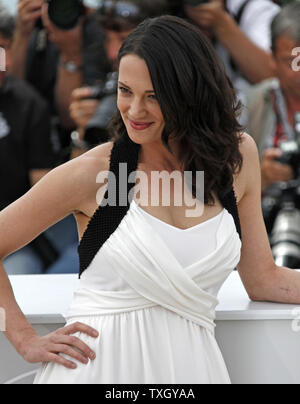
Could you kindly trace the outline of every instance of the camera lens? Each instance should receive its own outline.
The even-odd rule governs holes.
[[[281,266],[286,266],[292,268],[298,268],[300,264],[300,212],[296,209],[283,209],[277,217],[272,234],[271,244],[272,246],[272,250],[276,265]]]
[[[49,17],[53,24],[59,28],[63,30],[70,30],[76,27],[79,21],[80,16],[84,14],[84,8],[83,4],[81,0],[48,0],[49,7],[48,10]]]

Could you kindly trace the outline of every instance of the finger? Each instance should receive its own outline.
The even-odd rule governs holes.
[[[292,171],[291,167],[289,165],[274,161],[270,166],[274,170],[275,170],[280,174],[282,174],[291,173]]]
[[[53,26],[52,25],[48,15],[48,4],[44,3],[42,7],[41,18],[42,16],[43,23],[45,27],[45,28],[49,28]]]
[[[88,357],[79,352],[68,345],[60,344],[53,344],[49,346],[49,351],[53,353],[59,354],[63,354],[84,364],[88,364],[89,362]]]
[[[198,10],[194,13],[197,14],[197,17],[206,17],[204,18],[208,17],[211,17],[212,15],[212,13],[210,9],[208,9],[202,8]],[[202,5],[201,7],[203,7]]]
[[[79,322],[77,322],[65,327],[60,330],[64,335],[68,335],[73,334],[78,332],[82,332],[92,337],[97,338],[99,335],[98,331],[87,325]]]
[[[78,111],[77,117],[83,121],[88,121],[85,123],[88,123],[94,116],[95,115],[94,112],[84,111]]]
[[[270,159],[274,160],[274,159],[282,156],[282,153],[280,149],[276,148],[269,148],[271,149],[267,149],[263,154],[263,159]]]
[[[77,127],[83,127],[85,128],[87,124],[90,120],[92,118],[86,118],[79,114],[77,110],[76,112],[70,111],[70,115],[71,117],[74,121]]]
[[[77,365],[73,362],[66,359],[59,355],[51,353],[48,353],[45,357],[45,358],[44,362],[55,363],[59,364],[69,369],[73,369],[77,368]]]
[[[74,118],[76,121],[80,122],[80,126],[82,126],[82,123],[85,126],[91,120],[93,116],[93,114],[89,114],[83,113],[79,111],[75,112],[77,113],[71,113],[71,114]]]
[[[206,18],[201,18],[201,21],[199,18],[199,24],[200,24],[202,28],[207,28],[211,26],[213,22],[213,19],[212,18],[204,17]]]
[[[72,100],[75,101],[81,101],[81,100],[90,96],[91,96],[92,91],[91,88],[87,87],[83,88],[75,89],[72,94]]]
[[[280,166],[274,164],[272,167],[271,166],[267,172],[268,177],[272,179],[274,182],[279,181],[281,181],[283,176],[282,175],[282,171]]]
[[[78,119],[90,119],[94,116],[95,112],[95,108],[91,109],[85,109],[78,107],[70,107],[70,114],[77,118]]]
[[[88,112],[90,111],[94,111],[98,106],[99,105],[99,101],[93,100],[82,100],[78,102],[78,105],[80,109],[85,110]]]
[[[266,162],[262,165],[262,173],[263,173],[265,177],[269,178],[272,182],[275,182],[280,181],[282,171],[281,170],[281,165],[273,160]]]
[[[269,169],[267,173],[268,177],[274,182],[287,181],[291,180],[293,178],[293,174],[292,170],[288,167],[277,164],[279,165],[273,165],[272,169]]]
[[[97,108],[93,107],[89,108],[82,108],[80,107],[75,110],[73,110],[74,114],[75,114],[79,117],[86,118],[92,118],[95,114]]]
[[[87,345],[82,341],[78,338],[74,336],[69,336],[56,334],[51,339],[53,343],[57,344],[61,344],[73,346],[85,355],[85,357],[89,358],[92,360],[94,360],[96,356],[94,352],[90,349],[88,345]]]
[[[30,12],[37,9],[41,9],[42,7],[43,2],[41,1],[37,1],[25,0],[25,1],[20,3],[18,7],[18,11],[19,13],[24,11]]]
[[[76,114],[77,120],[83,123],[85,124],[83,125],[87,125],[92,118],[93,118],[94,114],[90,114],[85,112],[80,112]]]
[[[210,17],[212,16],[212,12],[211,9],[208,9],[203,6],[200,6],[196,8],[192,8],[188,10],[187,10],[190,16],[194,17],[195,18],[199,19],[203,17]]]
[[[41,18],[41,10],[36,11],[31,13],[28,13],[27,15],[22,18],[22,20],[24,23],[29,22],[31,22],[39,18],[40,16]]]
[[[282,179],[282,181],[288,181],[292,179],[293,177],[293,170],[288,166],[284,166],[282,165],[280,169],[280,175]]]

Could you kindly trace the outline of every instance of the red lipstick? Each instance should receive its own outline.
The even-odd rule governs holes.
[[[132,128],[136,130],[141,131],[146,129],[150,127],[153,123],[136,122],[129,120],[129,122]]]

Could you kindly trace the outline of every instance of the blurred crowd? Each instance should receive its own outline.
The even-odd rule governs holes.
[[[197,25],[209,38],[220,57],[242,103],[243,107],[240,119],[246,130],[257,142],[261,159],[262,181],[262,194],[266,209],[266,222],[270,231],[273,223],[270,217],[270,201],[278,201],[282,191],[282,184],[290,184],[300,177],[300,152],[290,150],[298,135],[300,148],[300,0],[275,2],[271,0],[92,0],[83,2],[79,0],[18,0],[13,13],[3,0],[0,4],[0,47],[5,50],[6,69],[0,72],[0,211],[24,194],[53,168],[81,155],[89,149],[108,140],[108,124],[117,107],[117,56],[123,42],[136,26],[146,18],[169,14],[180,16]],[[77,254],[78,238],[75,220],[72,215],[46,231],[28,246],[13,254],[3,262],[8,274],[77,273],[79,265]],[[291,145],[285,149],[284,144]]]

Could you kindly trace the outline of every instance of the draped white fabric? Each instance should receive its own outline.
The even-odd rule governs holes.
[[[219,289],[240,260],[241,244],[232,216],[224,209],[216,235],[217,247],[214,251],[197,262],[184,268],[179,263],[164,241],[147,220],[136,204],[132,203],[128,212],[117,229],[102,247],[81,280],[81,287],[75,292],[74,299],[66,317],[69,324],[78,320],[99,329],[100,335],[97,342],[79,333],[79,337],[87,342],[97,353],[97,359],[88,365],[79,364],[75,371],[68,370],[59,365],[49,364],[43,366],[36,378],[35,383],[125,383],[141,384],[146,383],[230,383],[226,367],[214,337],[215,308],[218,303],[217,296]],[[95,281],[91,287],[91,279],[96,279],[98,273],[102,273],[102,280],[107,276],[107,284]],[[103,290],[101,284],[106,285]]]

